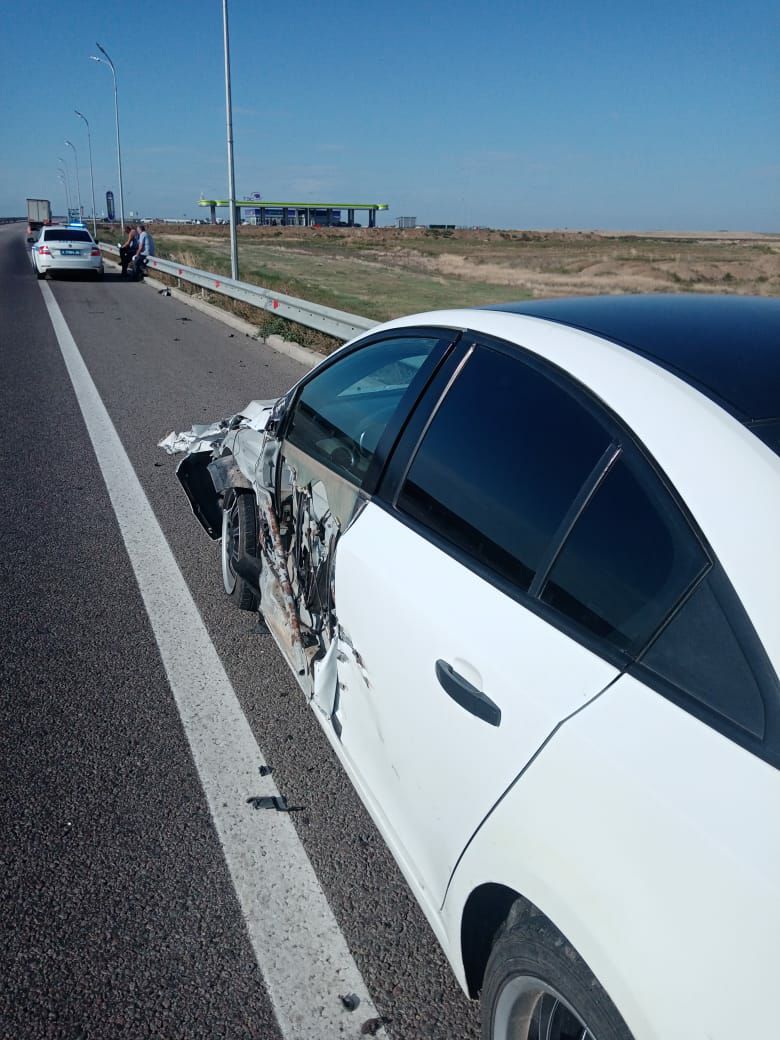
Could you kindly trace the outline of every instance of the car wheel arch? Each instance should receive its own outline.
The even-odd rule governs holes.
[[[480,885],[470,893],[461,915],[461,953],[468,994],[473,999],[477,999],[482,988],[486,966],[497,934],[509,915],[514,905],[520,901],[532,907],[532,903],[515,890],[502,884],[489,882]]]
[[[481,884],[471,892],[464,907],[461,919],[461,954],[467,991],[470,998],[476,1000],[482,998],[488,964],[495,944],[506,930],[522,917],[530,915],[537,919],[541,926],[550,928],[581,957],[570,940],[540,908],[529,899],[511,887],[498,883],[490,882]]]

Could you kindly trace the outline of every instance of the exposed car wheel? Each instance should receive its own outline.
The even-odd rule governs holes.
[[[244,556],[256,557],[258,536],[256,508],[253,495],[233,493],[227,497],[227,507],[223,508],[222,523],[221,556],[223,583],[225,591],[239,608],[245,610],[255,609],[257,605],[257,598],[252,588],[236,573],[235,566],[237,561]]]
[[[557,929],[534,907],[518,900],[498,935],[488,961],[481,998],[482,1028],[483,1040],[632,1040],[631,1034],[613,1003],[580,956]]]

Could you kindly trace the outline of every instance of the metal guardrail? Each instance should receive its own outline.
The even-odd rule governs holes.
[[[378,325],[377,321],[292,297],[249,283],[235,280],[158,257],[149,257],[149,269],[179,278],[209,291],[219,293],[345,341]],[[100,249],[114,255],[120,254],[117,246],[99,242]]]

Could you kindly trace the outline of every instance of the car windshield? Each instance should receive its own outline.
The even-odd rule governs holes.
[[[45,241],[83,241],[88,242],[92,241],[91,237],[88,231],[80,229],[52,229],[45,232]]]

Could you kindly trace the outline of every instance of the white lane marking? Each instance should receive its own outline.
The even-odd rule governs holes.
[[[138,583],[252,943],[282,1034],[290,1040],[321,1040],[332,1037],[359,1037],[361,1023],[378,1014],[290,819],[276,811],[255,810],[245,802],[248,796],[279,794],[271,779],[259,777],[258,767],[265,762],[167,542],[49,286],[39,283]],[[358,1011],[345,1011],[338,995],[352,992],[361,997]]]

